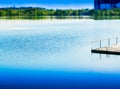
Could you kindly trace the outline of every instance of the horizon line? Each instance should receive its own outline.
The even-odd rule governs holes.
[[[66,5],[62,4],[64,5],[60,4],[47,5],[45,4],[35,4],[31,3],[33,4],[0,4],[0,8],[13,7],[19,7],[17,8],[22,7],[37,7],[49,9],[93,9],[93,5],[89,4],[84,4],[86,5],[80,4],[72,4]]]

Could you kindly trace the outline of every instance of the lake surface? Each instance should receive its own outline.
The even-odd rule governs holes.
[[[119,37],[120,33],[120,20],[104,20],[82,19],[66,19],[59,20],[55,19],[51,20],[50,19],[46,20],[0,20],[0,89],[120,89],[120,55],[111,55],[91,54],[91,47],[94,48],[99,47],[99,43],[91,44],[92,40],[93,41],[110,38]],[[101,46],[106,46],[108,42],[104,41]],[[111,45],[115,43],[114,38],[111,42]]]

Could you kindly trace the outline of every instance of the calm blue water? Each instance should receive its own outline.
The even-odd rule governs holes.
[[[113,38],[120,35],[120,31],[119,27],[120,21],[118,20],[101,20],[95,21],[91,19],[84,20],[78,19],[80,20],[0,20],[0,77],[0,89],[120,89],[120,56],[113,55],[109,55],[91,54],[91,47],[99,47],[99,43],[91,44],[91,41],[94,41],[113,37]],[[103,42],[101,46],[106,46],[108,42]],[[115,43],[114,38],[111,44]]]

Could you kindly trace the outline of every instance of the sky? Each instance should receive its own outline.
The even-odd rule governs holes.
[[[48,8],[49,10],[49,8],[54,9],[78,9],[89,8],[93,8],[93,4],[94,0],[0,0],[0,7],[9,7],[15,5],[17,7],[27,6],[40,7]]]

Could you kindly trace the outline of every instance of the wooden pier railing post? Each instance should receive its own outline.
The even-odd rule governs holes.
[[[99,48],[105,47],[107,47],[105,46],[110,47],[113,43],[114,45],[119,43],[119,38],[117,37],[113,37],[115,38],[111,38],[100,40],[94,41],[90,43],[99,43],[98,46],[99,44]],[[91,50],[95,49],[96,48],[91,48]],[[103,43],[102,44],[102,42],[103,42]],[[108,43],[105,43],[106,42]],[[115,42],[115,43],[114,44],[114,42]],[[106,44],[107,44],[107,45],[106,46]],[[108,48],[108,50],[109,50],[109,49]]]
[[[100,49],[102,46],[101,40],[100,39]]]
[[[108,48],[110,45],[110,37],[108,40]]]
[[[118,44],[118,37],[116,37],[116,44]]]

